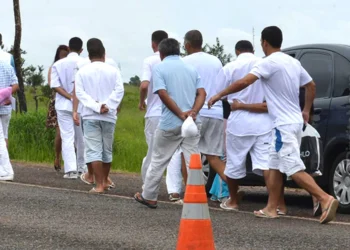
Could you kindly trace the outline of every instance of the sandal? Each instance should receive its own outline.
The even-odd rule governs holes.
[[[157,204],[151,204],[145,200],[141,194],[137,193],[134,195],[134,199],[141,204],[153,209],[156,209],[157,208]]]
[[[98,191],[94,188],[93,188],[88,192],[91,194],[103,194],[104,192],[105,191],[100,192]]]
[[[316,217],[321,215],[322,214],[322,210],[319,202],[317,202],[313,204],[313,216]]]
[[[238,208],[230,207],[227,205],[227,203],[230,199],[229,197],[225,202],[221,203],[220,206],[223,210],[228,211],[239,211],[239,210]]]
[[[254,211],[254,215],[259,218],[275,219],[280,217],[278,216],[271,216],[266,213],[262,210],[258,210],[260,211]]]
[[[85,177],[86,173],[84,173],[80,175],[81,182],[82,180],[85,184],[92,185],[94,184],[94,182],[90,182],[85,179]]]
[[[320,219],[320,223],[323,224],[325,224],[335,219],[336,215],[336,212],[339,205],[339,201],[336,199],[335,199],[332,197],[329,202],[327,208],[326,208],[322,210],[322,215]]]
[[[177,201],[181,199],[179,195],[179,197],[174,197],[173,194],[170,194],[169,196],[169,200],[173,202]]]

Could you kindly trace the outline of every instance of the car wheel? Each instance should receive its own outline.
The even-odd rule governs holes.
[[[350,153],[344,152],[338,156],[334,162],[330,172],[329,179],[329,190],[331,195],[338,199],[339,203],[339,207],[338,211],[342,213],[350,213]]]
[[[202,167],[203,175],[205,184],[205,186],[208,180],[209,173],[209,169],[210,169],[208,161],[205,156],[206,155],[201,155]]]

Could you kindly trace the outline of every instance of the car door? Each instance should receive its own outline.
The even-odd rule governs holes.
[[[331,100],[331,95],[332,87],[334,80],[334,56],[333,52],[317,49],[304,49],[300,54],[299,60],[304,68],[310,75],[314,81],[316,85],[316,96],[314,102],[314,107],[315,107],[312,125],[317,129],[320,134],[322,139],[325,140],[327,137],[327,129],[328,125]]]

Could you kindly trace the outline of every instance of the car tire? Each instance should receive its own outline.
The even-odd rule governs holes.
[[[330,194],[336,198],[337,198],[339,202],[339,206],[338,211],[342,213],[350,214],[350,152],[342,152],[336,159],[333,164],[329,174],[329,184],[328,189]]]

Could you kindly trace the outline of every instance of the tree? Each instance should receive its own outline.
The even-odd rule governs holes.
[[[208,44],[205,45],[202,49],[202,51],[215,56],[221,61],[223,65],[225,65],[230,62],[232,58],[232,54],[225,54],[224,47],[224,45],[221,45],[220,42],[219,38],[216,38],[216,44],[215,44],[211,46]],[[182,52],[179,54],[182,56],[186,56],[187,54],[187,53],[184,46],[182,46]]]
[[[36,66],[31,65],[30,66],[25,68],[25,74],[24,81],[26,84],[31,86],[35,88],[42,85],[45,81],[45,79],[43,75],[44,67],[42,66],[34,67]]]
[[[17,77],[18,78],[19,90],[17,94],[18,95],[20,110],[21,114],[22,112],[26,113],[27,111],[26,99],[24,89],[24,83],[22,75],[22,65],[21,51],[22,53],[21,46],[21,34],[22,36],[21,18],[19,0],[13,0],[14,13],[15,23],[15,37],[14,41],[13,52]]]
[[[141,82],[140,78],[138,77],[140,76],[135,75],[135,76],[130,78],[129,84],[133,86],[140,86]]]

